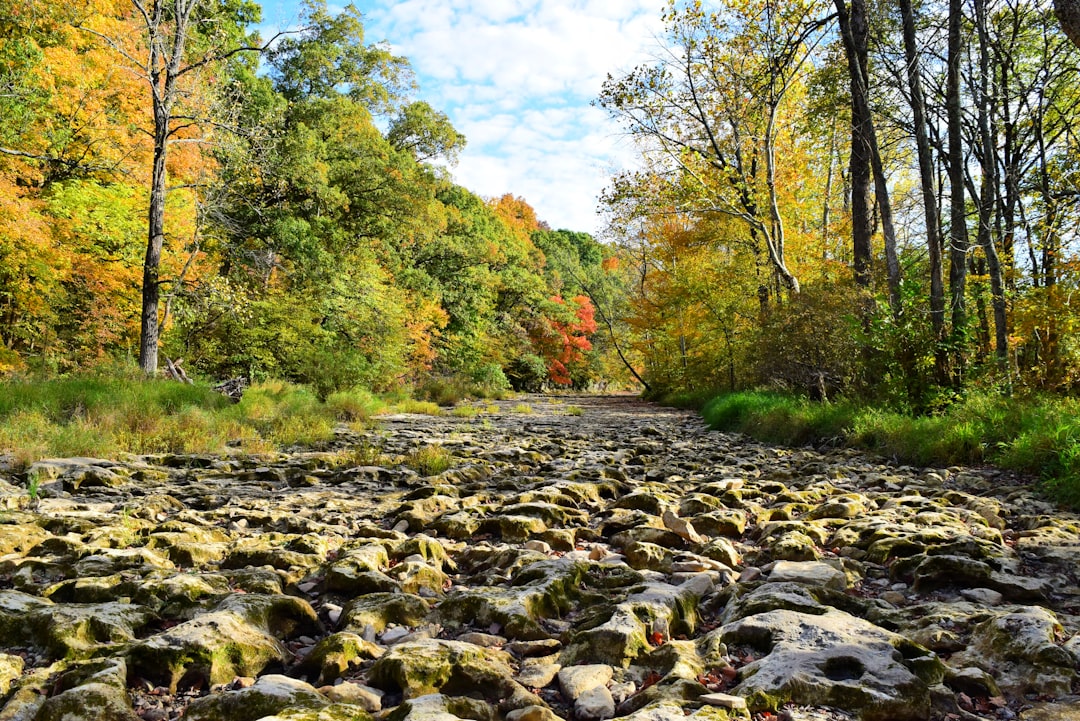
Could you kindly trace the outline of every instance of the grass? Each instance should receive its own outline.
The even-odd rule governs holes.
[[[721,395],[706,403],[701,413],[714,428],[741,432],[764,441],[790,445],[830,442],[871,450],[904,462],[923,466],[991,463],[997,466],[1040,476],[1048,493],[1059,501],[1080,508],[1080,400],[1056,397],[1006,398],[989,394],[972,394],[937,415],[916,417],[850,402],[823,404],[779,393],[752,391]]]
[[[393,412],[400,413],[431,415],[436,416],[441,415],[442,411],[439,405],[435,402],[412,399],[403,399],[393,404],[392,408]]]
[[[10,453],[23,468],[41,458],[83,456],[114,458],[125,453],[220,453],[233,446],[251,454],[321,443],[333,438],[335,424],[348,423],[359,426],[386,406],[368,393],[358,390],[334,394],[324,403],[306,388],[282,382],[264,382],[247,389],[240,403],[234,404],[205,384],[187,385],[165,380],[147,380],[118,376],[8,382],[0,385],[0,453]]]
[[[579,406],[573,405],[568,405],[564,410],[564,414],[572,416],[582,416],[584,413],[584,409]]]
[[[522,414],[531,414],[535,411],[530,404],[524,403],[519,403],[512,408],[512,412]]]
[[[414,450],[402,458],[402,464],[414,470],[423,476],[432,476],[437,475],[449,469],[453,464],[452,454],[441,446],[437,445],[427,445]]]
[[[468,405],[459,405],[453,408],[451,412],[452,416],[460,418],[473,418],[481,414],[482,409],[476,406],[467,404]]]

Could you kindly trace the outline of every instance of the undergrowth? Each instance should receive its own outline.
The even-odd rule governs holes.
[[[373,416],[386,410],[386,404],[362,389],[334,393],[323,402],[307,388],[273,380],[247,388],[241,401],[235,404],[203,383],[188,385],[166,380],[148,380],[117,376],[5,382],[0,387],[0,454],[7,454],[22,467],[42,458],[83,456],[113,458],[124,453],[220,453],[231,447],[253,453],[317,444],[334,438],[334,426],[343,423],[359,429]]]
[[[1021,399],[974,393],[936,415],[913,416],[847,401],[820,404],[801,397],[766,391],[746,391],[717,396],[702,407],[703,417],[716,429],[739,431],[763,441],[791,445],[827,442],[871,450],[899,461],[924,466],[942,466],[987,463],[1038,476],[1051,496],[1074,507],[1080,507],[1080,401],[1068,398],[1034,397]]]

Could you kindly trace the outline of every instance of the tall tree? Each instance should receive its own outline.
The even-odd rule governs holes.
[[[955,384],[963,381],[963,356],[962,345],[967,323],[965,291],[968,268],[969,245],[967,228],[965,196],[965,150],[962,132],[961,65],[963,49],[962,27],[963,21],[963,0],[949,0],[946,96],[948,147],[948,170],[950,191],[950,297],[952,316],[953,375]]]
[[[851,83],[852,111],[852,153],[851,166],[852,184],[853,242],[855,246],[856,278],[863,286],[869,283],[870,233],[872,227],[866,202],[868,190],[865,186],[872,172],[875,196],[884,238],[890,305],[895,316],[901,314],[901,299],[900,294],[901,274],[891,202],[870,103],[868,50],[869,28],[865,0],[852,0],[850,6],[843,0],[835,0],[842,39],[847,56]]]
[[[935,166],[928,134],[926,104],[921,81],[921,66],[916,36],[915,18],[910,0],[898,0],[901,12],[908,86],[914,133],[916,142],[923,207],[923,213],[930,269],[930,296],[929,301],[931,325],[934,338],[935,374],[937,382],[944,382],[946,359],[944,355],[945,308],[940,221],[935,174]]]
[[[110,45],[129,63],[129,69],[144,81],[149,90],[153,126],[149,131],[153,146],[153,154],[147,214],[147,243],[143,266],[139,353],[139,365],[145,374],[152,375],[157,371],[160,328],[159,308],[161,297],[160,264],[166,233],[166,202],[168,190],[168,157],[170,146],[197,127],[206,119],[192,98],[198,85],[200,73],[239,53],[263,51],[267,46],[257,43],[242,30],[248,23],[257,22],[260,12],[258,6],[247,0],[237,3],[226,3],[219,0],[130,0],[141,32],[138,44],[134,47],[125,39],[104,34],[85,24],[83,28]]]

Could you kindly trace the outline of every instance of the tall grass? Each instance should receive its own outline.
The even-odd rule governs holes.
[[[906,463],[922,465],[947,465],[988,463],[1039,476],[1050,494],[1060,501],[1080,507],[1080,401],[1071,398],[1039,397],[1019,399],[974,393],[937,415],[916,417],[851,402],[823,404],[779,393],[752,391],[721,395],[707,403],[701,413],[714,428],[741,432],[764,441],[792,445],[830,441],[877,452]]]
[[[237,405],[204,384],[187,385],[165,380],[145,380],[117,376],[10,382],[0,384],[0,453],[11,454],[23,466],[44,457],[92,456],[113,457],[123,453],[141,454],[163,452],[185,453],[222,452],[230,446],[249,452],[265,452],[289,447],[314,445],[333,438],[335,423],[359,425],[384,409],[384,404],[366,391],[356,390],[332,394],[324,404],[306,388],[282,382],[260,383],[248,389]]]

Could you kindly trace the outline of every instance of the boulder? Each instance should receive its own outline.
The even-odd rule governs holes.
[[[770,611],[745,618],[718,629],[719,639],[730,648],[744,648],[755,659],[740,669],[739,683],[731,692],[746,698],[751,711],[774,709],[785,703],[832,706],[858,714],[863,721],[915,721],[930,717],[929,685],[940,682],[945,668],[934,655],[901,637],[871,623],[832,608],[825,614],[813,615],[787,610]]]

